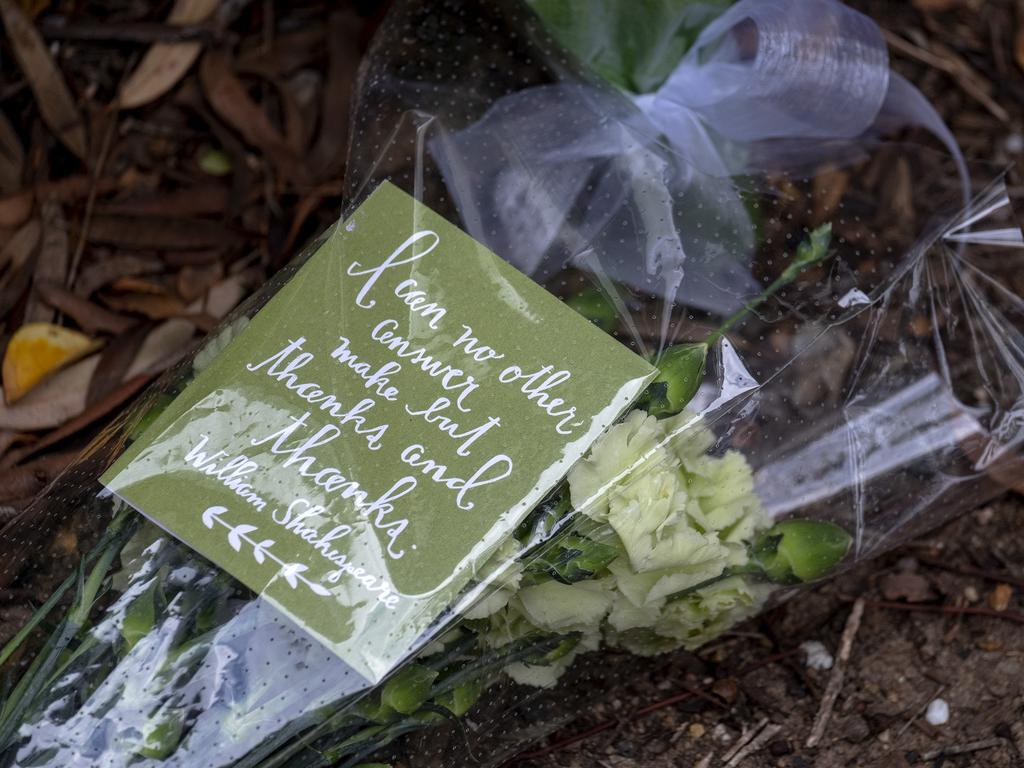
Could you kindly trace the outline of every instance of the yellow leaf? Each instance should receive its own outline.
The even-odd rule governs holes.
[[[125,82],[118,97],[118,105],[124,109],[132,109],[146,104],[160,97],[178,83],[192,65],[202,50],[199,42],[182,42],[178,43],[157,43],[150,47],[136,69]],[[177,0],[167,19],[167,23],[173,25],[183,25],[199,23],[208,17],[218,6],[220,0]]]
[[[48,323],[29,323],[18,329],[10,339],[3,361],[2,374],[5,397],[8,404],[17,401],[43,380],[65,367],[81,359],[98,348],[100,343],[79,332]]]

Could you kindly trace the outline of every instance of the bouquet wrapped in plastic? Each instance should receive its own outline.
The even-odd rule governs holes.
[[[21,561],[4,564],[4,582],[30,581],[46,532],[77,511],[90,552],[0,654],[13,681],[0,712],[0,748],[4,766],[356,766],[362,764],[495,765],[571,717],[584,678],[611,686],[631,669],[601,664],[611,648],[638,658],[699,647],[804,585],[878,554],[991,497],[1020,477],[1024,431],[1024,302],[992,275],[991,260],[1022,260],[1021,240],[1000,181],[973,192],[955,142],[919,92],[889,70],[882,34],[869,19],[831,0],[747,2],[664,18],[607,19],[583,26],[566,3],[495,0],[476,3],[401,1],[384,22],[361,74],[346,182],[350,214],[212,334],[195,356],[170,373],[1,535],[20,544]],[[529,295],[514,282],[525,275],[578,314],[652,366],[646,377],[626,376],[634,393],[577,447],[581,459],[544,469],[535,504],[509,511],[460,562],[458,589],[442,589],[443,611],[402,613],[401,625],[360,645],[358,662],[333,652],[317,622],[297,619],[281,595],[305,588],[327,600],[318,611],[357,604],[371,618],[351,631],[368,633],[410,588],[397,573],[373,598],[354,596],[345,578],[376,584],[370,550],[395,552],[405,528],[362,513],[355,492],[330,500],[331,478],[317,474],[319,512],[282,513],[273,522],[332,556],[338,578],[316,579],[310,563],[283,561],[258,526],[234,523],[224,505],[202,509],[202,526],[226,534],[224,546],[273,575],[262,591],[163,529],[176,530],[130,493],[111,494],[97,479],[123,452],[144,465],[159,437],[187,416],[241,432],[272,418],[278,403],[219,373],[245,346],[297,315],[343,300],[370,307],[365,253],[350,239],[368,226],[359,207],[392,194],[385,180],[410,194],[418,206],[373,227],[402,244],[438,215],[486,247],[463,263],[465,290],[447,288],[446,306],[499,314]],[[444,311],[409,288],[431,282],[408,258],[400,289],[409,317],[374,337],[408,363],[406,342],[428,338]],[[304,337],[248,371],[272,374],[294,393]],[[506,335],[522,351],[566,347],[530,319],[529,305]],[[331,359],[370,381],[347,345],[360,329],[333,326]],[[246,480],[230,489],[251,504],[285,502],[291,490],[254,488]],[[553,416],[562,413],[524,371],[506,376]],[[232,477],[193,445],[188,462],[223,486]],[[310,269],[330,247],[348,267],[312,279]],[[467,442],[487,440],[486,427],[471,434],[439,417],[425,422]],[[495,371],[478,339],[459,337],[484,371]],[[536,434],[505,432],[509,454],[529,448]],[[139,474],[139,487],[173,471],[158,462]],[[496,277],[492,293],[472,293],[478,271]],[[289,460],[313,477],[313,459],[290,448]],[[191,394],[200,382],[220,399],[215,409]],[[369,426],[340,438],[374,448]],[[595,389],[618,374],[589,367]],[[494,271],[487,248],[519,272]],[[437,482],[445,468],[413,458]],[[296,431],[277,435],[280,455]]]

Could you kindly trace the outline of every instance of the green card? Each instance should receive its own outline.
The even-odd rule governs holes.
[[[410,652],[425,629],[442,614],[514,528],[643,390],[654,375],[653,368],[453,225],[387,182],[325,240],[323,245],[101,479],[114,493],[273,603],[373,683],[379,680]]]

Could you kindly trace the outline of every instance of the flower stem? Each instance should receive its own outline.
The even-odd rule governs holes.
[[[792,282],[805,270],[820,263],[827,257],[832,233],[831,224],[827,223],[812,231],[798,247],[796,257],[776,279],[761,293],[728,318],[714,331],[708,336],[704,343],[710,347],[721,338],[740,321],[766,302],[780,290]]]

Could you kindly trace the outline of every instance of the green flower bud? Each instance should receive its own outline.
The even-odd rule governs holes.
[[[650,414],[660,418],[679,413],[693,398],[703,380],[708,352],[708,343],[701,342],[675,345],[662,352],[653,362],[659,370],[659,374],[648,388],[647,410]]]
[[[851,537],[844,529],[828,521],[791,519],[778,522],[771,528],[759,535],[752,548],[751,557],[762,569],[765,575],[774,583],[791,584],[813,581],[827,575],[845,556],[851,544]]]

